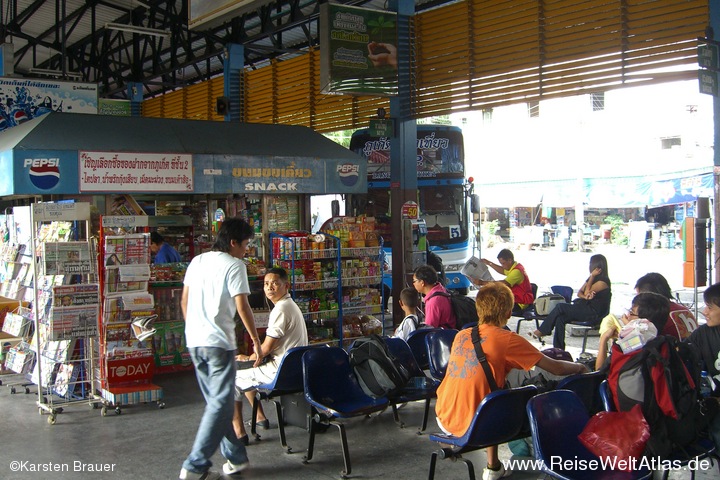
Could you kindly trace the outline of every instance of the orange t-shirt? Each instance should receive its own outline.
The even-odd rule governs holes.
[[[491,391],[483,370],[478,360],[472,342],[470,329],[465,329],[458,333],[453,343],[446,374],[437,392],[436,415],[443,427],[455,436],[461,436],[466,432],[481,401]],[[502,387],[505,383],[506,374],[513,369],[529,370],[539,362],[543,354],[528,341],[515,333],[496,326],[481,324],[479,330],[483,348],[497,385]]]

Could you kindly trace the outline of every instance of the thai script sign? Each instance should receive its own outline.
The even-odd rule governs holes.
[[[186,154],[168,154],[79,151],[79,192],[106,192],[111,191],[134,192],[193,192],[193,180],[192,155]]]

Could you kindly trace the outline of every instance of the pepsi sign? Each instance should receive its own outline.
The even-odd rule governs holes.
[[[30,182],[37,188],[41,190],[49,190],[57,186],[60,180],[60,173],[59,166],[60,162],[59,158],[26,158],[24,161],[24,166],[28,171]]]
[[[350,187],[354,186],[358,182],[359,176],[359,164],[344,163],[337,166],[337,172],[342,184],[345,186]]]

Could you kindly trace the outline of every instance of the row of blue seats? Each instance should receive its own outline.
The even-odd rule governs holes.
[[[477,410],[468,431],[462,437],[440,434],[431,435],[430,440],[449,446],[432,453],[428,479],[433,480],[437,457],[461,460],[467,464],[470,480],[474,479],[473,463],[461,457],[463,453],[480,449],[532,435],[536,459],[542,460],[544,473],[563,479],[588,478],[588,471],[553,471],[551,457],[590,459],[596,458],[584,448],[577,438],[590,416],[598,411],[613,409],[603,373],[594,372],[567,377],[558,386],[558,390],[538,395],[536,387],[530,386],[493,392],[485,398]],[[422,425],[418,433],[426,429],[431,399],[435,397],[439,379],[420,383],[423,387],[416,387],[413,381],[403,390],[387,397],[373,398],[363,392],[350,366],[348,355],[341,347],[301,347],[293,349],[284,357],[277,375],[272,383],[258,387],[258,398],[275,401],[282,445],[289,451],[285,439],[281,406],[277,398],[285,394],[303,392],[306,400],[312,407],[312,417],[305,463],[312,459],[315,436],[321,428],[333,425],[339,429],[344,464],[343,477],[351,473],[349,449],[344,426],[339,420],[381,412],[391,405],[396,423],[402,424],[398,417],[398,405],[411,401],[424,400],[425,406]],[[400,339],[386,339],[391,353],[414,377],[427,378],[408,343]],[[688,452],[681,452],[685,459],[717,456],[711,443],[697,445]],[[595,472],[591,478],[617,478],[618,472]],[[630,472],[625,478],[648,478],[648,471]],[[434,345],[432,331],[425,334],[426,352]],[[438,338],[454,337],[453,332],[446,330]]]

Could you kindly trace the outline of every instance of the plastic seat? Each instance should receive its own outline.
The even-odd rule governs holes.
[[[603,380],[599,386],[599,391],[604,410],[609,412],[616,411],[612,398],[609,386],[608,380]]]
[[[330,347],[326,348],[312,348],[305,352],[302,359],[305,398],[317,413],[311,420],[307,453],[303,460],[304,464],[312,459],[316,432],[319,424],[334,424],[339,430],[345,468],[340,475],[345,476],[351,474],[351,467],[348,444],[344,425],[336,420],[342,418],[349,418],[368,415],[386,408],[389,401],[386,397],[372,398],[363,392],[350,366],[347,353],[340,347]]]
[[[432,441],[452,446],[442,448],[432,453],[429,471],[428,480],[434,480],[437,458],[459,460],[466,464],[470,480],[474,480],[475,476],[472,461],[462,457],[462,454],[491,446],[505,443],[509,441],[529,436],[530,432],[525,407],[530,398],[537,394],[537,388],[531,385],[512,389],[497,390],[489,394],[482,400],[475,413],[468,429],[462,437],[444,434],[431,434],[428,438]]]
[[[550,287],[552,293],[563,296],[567,304],[568,303],[572,303],[573,296],[574,292],[573,288],[569,286],[559,285],[555,285]]]
[[[445,375],[453,342],[458,332],[454,330],[441,330],[425,336],[425,341],[429,363],[429,370],[432,377],[438,381],[442,381]]]
[[[603,400],[600,394],[600,385],[606,378],[606,373],[599,371],[586,373],[571,375],[563,379],[558,382],[557,389],[563,389],[570,390],[576,393],[586,407],[589,415],[593,415],[598,412],[605,410]]]
[[[418,431],[420,435],[427,427],[431,399],[436,398],[436,390],[440,383],[427,377],[423,371],[418,365],[412,352],[409,346],[403,339],[397,338],[387,338],[386,342],[389,351],[396,361],[402,365],[410,375],[411,379],[407,386],[400,391],[388,397],[392,407],[395,422],[402,427],[404,427],[404,423],[400,421],[397,405],[408,402],[423,400],[425,401],[423,418],[421,426]]]
[[[425,341],[425,336],[433,332],[443,330],[439,328],[423,328],[413,331],[408,337],[407,342],[414,356],[419,367],[423,370],[429,369],[429,363]]]
[[[534,304],[530,304],[524,309],[522,313],[522,317],[518,318],[516,326],[516,333],[518,333],[522,322],[529,320],[534,320],[536,325],[536,329],[539,329],[539,320],[543,319],[546,317],[536,314]],[[533,298],[537,298],[538,287],[536,283],[531,283]]]
[[[615,470],[593,470],[585,468],[572,469],[573,466],[586,465],[591,461],[600,462],[599,458],[586,449],[577,437],[582,431],[590,418],[583,403],[574,392],[567,390],[555,390],[532,397],[526,406],[531,428],[536,461],[542,462],[541,471],[555,478],[566,480],[593,480],[608,479],[619,480],[644,479],[652,477],[652,471],[645,469],[632,472],[622,472]],[[565,468],[555,470],[559,465]]]
[[[281,404],[278,398],[283,395],[303,392],[304,388],[303,380],[302,357],[307,350],[315,347],[307,346],[290,348],[282,358],[275,377],[271,383],[258,385],[256,392],[255,402],[253,402],[253,410],[251,424],[251,432],[258,440],[260,437],[256,431],[256,420],[259,403],[259,400],[272,400],[276,407],[277,419],[281,444],[289,454],[293,450],[287,446],[284,426],[285,422],[283,417]]]

